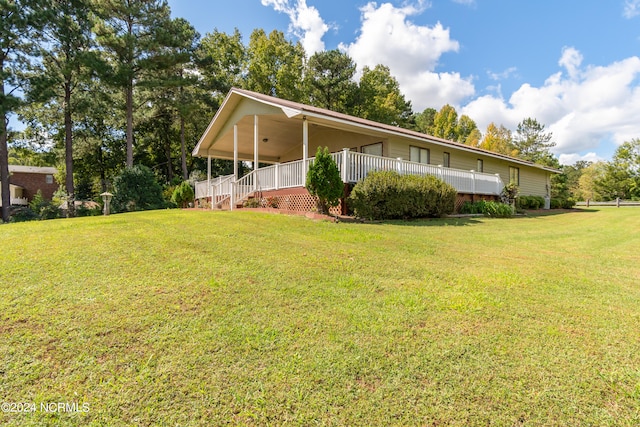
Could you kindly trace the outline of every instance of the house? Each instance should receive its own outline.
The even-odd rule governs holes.
[[[207,180],[196,184],[196,199],[210,201],[212,207],[226,207],[233,209],[249,198],[259,196],[261,200],[268,200],[280,208],[292,210],[312,210],[316,201],[304,190],[306,171],[318,146],[327,146],[338,165],[344,184],[352,184],[365,177],[370,171],[391,169],[407,174],[427,174],[437,176],[455,187],[458,192],[458,206],[465,200],[498,198],[506,183],[515,182],[520,188],[520,195],[542,196],[549,200],[550,178],[557,170],[518,159],[412,131],[241,89],[232,88],[193,151],[194,156],[207,157],[209,161]],[[212,179],[210,164],[212,158],[234,160],[234,174]],[[252,162],[253,170],[243,177],[238,176],[237,165],[239,161]]]
[[[16,165],[9,165],[11,201],[11,205],[27,205],[40,190],[45,199],[51,200],[55,191],[59,188],[54,179],[54,175],[57,173],[57,169],[52,167],[40,167]],[[1,205],[1,197],[0,199],[0,207]]]

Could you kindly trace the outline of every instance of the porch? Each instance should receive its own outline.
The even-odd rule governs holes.
[[[394,170],[401,174],[426,175],[434,176],[453,186],[459,194],[470,195],[499,196],[504,186],[499,174],[492,174],[449,168],[438,165],[426,164],[356,152],[348,149],[330,154],[340,169],[342,180],[345,184],[353,184],[367,176],[370,172],[384,170]],[[305,187],[306,173],[314,158],[308,158],[304,160],[298,160],[256,169],[237,180],[233,174],[197,182],[195,186],[195,199],[205,199],[210,201],[212,209],[234,209],[258,193]]]

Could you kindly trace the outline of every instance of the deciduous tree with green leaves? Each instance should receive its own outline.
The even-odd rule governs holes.
[[[364,67],[362,75],[359,82],[358,95],[358,101],[355,108],[355,114],[360,117],[382,123],[404,127],[408,127],[412,114],[411,102],[406,100],[400,89],[399,85],[396,79],[391,75],[389,67],[382,65],[377,65],[372,69],[368,67]]]
[[[282,31],[273,30],[268,36],[262,29],[257,29],[251,34],[247,52],[248,62],[246,84],[247,89],[261,93],[293,101],[303,101],[303,76],[305,53],[301,44],[287,41]]]

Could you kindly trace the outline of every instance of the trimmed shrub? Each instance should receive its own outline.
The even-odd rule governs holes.
[[[565,199],[563,198],[552,198],[550,201],[550,205],[551,209],[571,209],[575,206],[576,202],[574,199],[570,198]]]
[[[523,209],[536,210],[544,207],[544,198],[540,196],[521,196],[517,198],[517,206],[519,209]]]
[[[146,210],[159,209],[165,207],[163,196],[162,188],[156,179],[152,171],[148,167],[141,165],[137,165],[132,167],[128,167],[121,172],[113,181],[114,191],[114,197],[111,205],[114,212],[122,212]]]
[[[439,217],[454,212],[457,190],[434,176],[401,175],[394,171],[378,171],[370,174],[355,185],[349,197],[349,205],[353,210],[356,216],[368,219],[403,219],[429,217]]]
[[[307,174],[305,186],[311,195],[318,197],[318,211],[323,214],[329,214],[329,208],[337,206],[344,190],[344,185],[337,165],[331,156],[327,147],[324,148],[318,147],[314,161],[309,167]]]
[[[184,181],[175,188],[171,197],[171,202],[175,203],[178,207],[185,208],[194,201],[194,191],[189,181]]]
[[[513,216],[513,209],[511,205],[498,202],[481,200],[477,202],[465,202],[460,209],[460,213],[465,214],[482,214],[489,217],[506,218]]]

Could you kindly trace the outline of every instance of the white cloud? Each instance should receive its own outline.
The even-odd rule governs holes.
[[[501,97],[488,95],[473,100],[462,109],[462,113],[474,118],[482,131],[492,121],[506,126],[511,129],[515,129],[520,121],[528,117],[535,118],[553,133],[554,140],[557,144],[553,151],[560,155],[570,155],[600,148],[608,141],[618,145],[640,135],[640,122],[636,121],[640,114],[640,57],[632,57],[604,66],[581,67],[582,55],[576,49],[570,48],[563,50],[559,64],[566,68],[569,75],[565,77],[559,72],[549,77],[541,87],[535,87],[525,83],[506,100]]]
[[[391,73],[398,81],[404,94],[411,100],[415,111],[420,111],[426,107],[449,104],[458,104],[464,99],[474,94],[475,90],[471,78],[464,78],[458,73],[439,73],[435,71],[441,56],[447,52],[458,52],[460,43],[450,38],[449,30],[439,22],[432,27],[417,25],[409,20],[410,17],[422,13],[429,4],[422,2],[396,7],[389,2],[378,5],[373,1],[361,8],[362,24],[359,36],[352,44],[338,46],[353,58],[360,70],[365,66],[373,67],[381,63],[389,66]]]
[[[310,56],[317,52],[325,50],[325,46],[322,40],[323,36],[331,27],[324,22],[319,12],[315,7],[306,5],[306,0],[297,0],[295,5],[291,5],[291,0],[261,0],[262,6],[271,6],[275,11],[287,14],[291,21],[289,31],[299,38],[304,48],[307,55]]]
[[[495,73],[497,72],[488,71],[487,73],[490,79],[493,80],[497,81],[509,78],[512,76],[516,75],[517,71],[517,67],[511,67],[501,72]]]
[[[558,64],[566,69],[570,77],[573,78],[577,77],[577,73],[583,61],[583,57],[581,53],[576,49],[572,47],[565,47],[563,49],[561,58],[558,63]]]
[[[579,161],[583,161],[596,162],[606,160],[593,152],[590,152],[582,155],[576,153],[564,154],[560,154],[559,159],[560,164],[565,165],[572,165]]]
[[[625,3],[623,13],[624,16],[629,19],[633,18],[636,16],[640,15],[640,0],[626,0]]]

